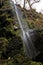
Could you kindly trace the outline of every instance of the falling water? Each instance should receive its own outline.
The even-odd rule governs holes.
[[[34,46],[34,44],[33,44],[31,39],[30,32],[29,31],[33,32],[33,30],[30,30],[28,27],[26,21],[24,24],[22,20],[23,18],[23,16],[21,11],[18,7],[18,5],[17,7],[14,1],[14,0],[11,0],[11,4],[14,6],[12,6],[14,10],[15,8],[15,10],[19,24],[22,32],[22,36],[21,37],[24,43],[23,42],[25,53],[28,57],[33,58],[34,57],[39,53]]]

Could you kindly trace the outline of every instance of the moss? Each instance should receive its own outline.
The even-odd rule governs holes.
[[[41,63],[37,62],[31,62],[30,65],[43,65]]]

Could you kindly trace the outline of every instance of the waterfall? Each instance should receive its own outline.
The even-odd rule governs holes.
[[[18,22],[20,26],[22,32],[22,36],[21,37],[23,41],[24,50],[26,55],[30,58],[32,58],[38,55],[39,52],[38,52],[33,43],[31,39],[30,32],[29,31],[33,32],[33,30],[30,30],[28,27],[27,23],[22,20],[23,19],[23,15],[21,11],[15,3],[15,2],[16,1],[12,0],[9,2],[12,4],[13,10],[14,8],[17,16]]]

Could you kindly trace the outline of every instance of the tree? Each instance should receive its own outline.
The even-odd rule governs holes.
[[[32,9],[32,5],[36,3],[40,2],[40,0],[24,0],[24,4],[23,7],[25,8],[26,3],[28,2],[30,9]]]
[[[25,9],[25,5],[26,1],[24,0],[24,6],[23,6]]]
[[[32,9],[32,5],[36,3],[40,2],[40,0],[27,0],[27,1],[29,5],[30,9]]]
[[[23,0],[24,3],[23,6],[24,9],[27,2],[30,8],[31,9],[32,9],[32,5],[36,3],[40,2],[40,0]],[[22,0],[17,1],[17,0],[14,1],[19,2]]]

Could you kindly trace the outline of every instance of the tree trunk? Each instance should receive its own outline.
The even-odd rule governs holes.
[[[24,1],[24,6],[23,6],[25,9],[25,0]]]
[[[31,3],[30,5],[30,0],[27,0],[28,4],[29,4],[30,10],[32,10]]]

